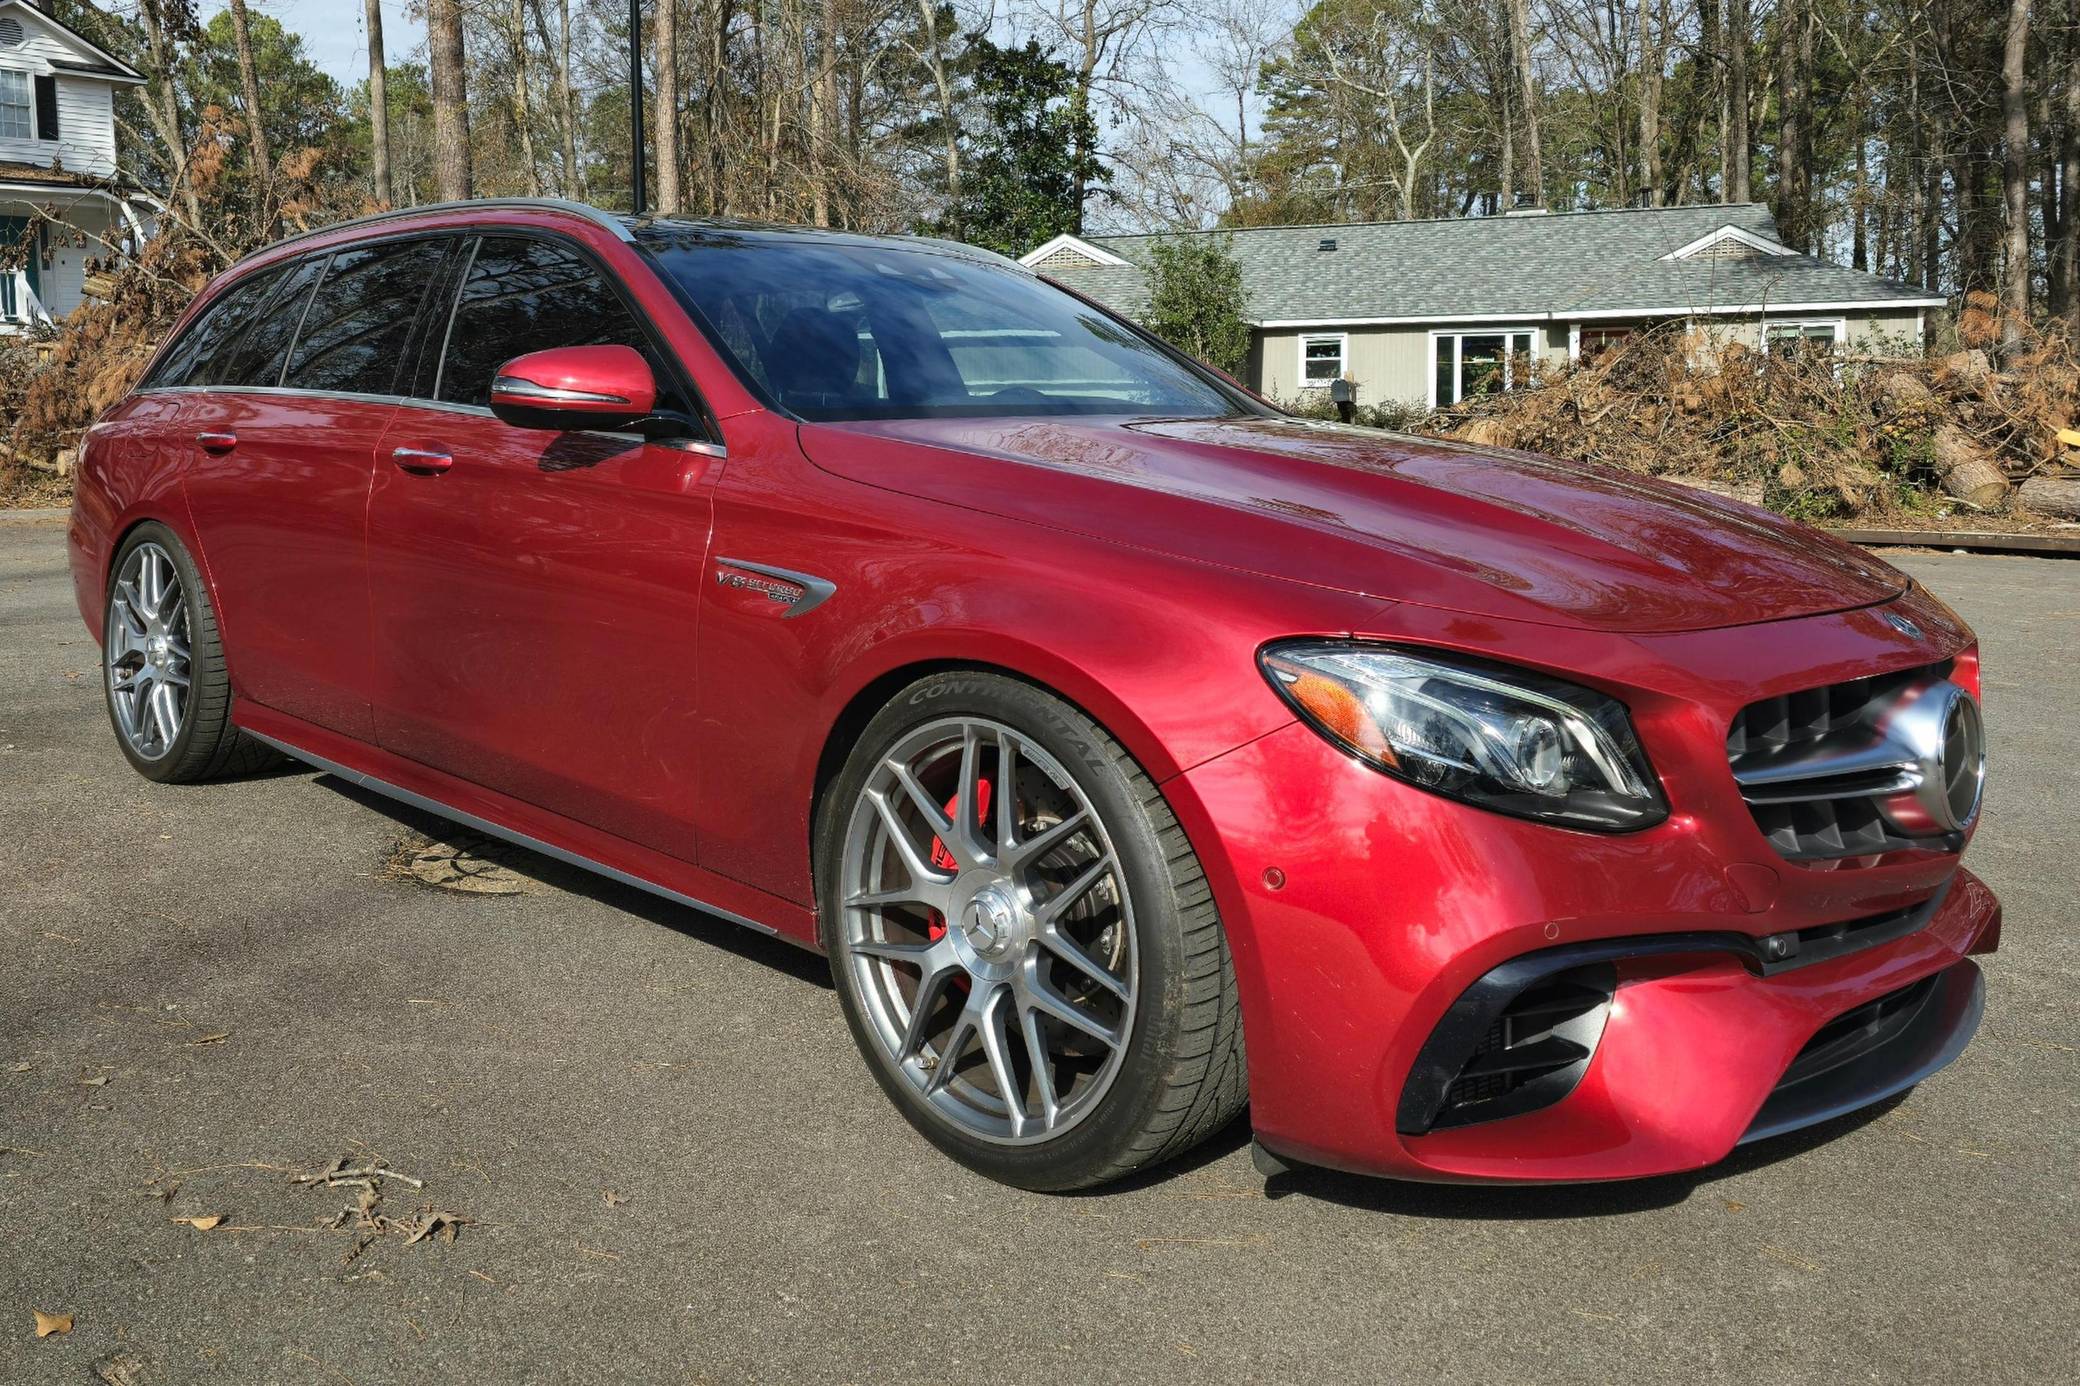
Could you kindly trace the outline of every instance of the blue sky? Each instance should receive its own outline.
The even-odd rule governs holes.
[[[346,86],[364,79],[367,72],[366,41],[363,0],[249,0],[249,9],[271,15],[302,37],[306,52],[317,66]],[[381,0],[387,61],[395,64],[424,41],[424,24],[411,16],[409,0]]]

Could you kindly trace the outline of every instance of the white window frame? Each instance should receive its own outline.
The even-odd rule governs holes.
[[[1833,332],[1832,347],[1838,354],[1846,348],[1847,318],[1803,317],[1766,317],[1761,320],[1758,328],[1760,349],[1765,358],[1770,354],[1770,331],[1774,328],[1790,328],[1829,327]]]
[[[1312,332],[1300,334],[1297,340],[1296,380],[1298,389],[1328,389],[1334,380],[1346,378],[1349,368],[1349,334],[1345,332]],[[1308,379],[1308,344],[1335,341],[1338,351],[1336,373],[1327,379],[1318,381]]]
[[[22,103],[20,107],[23,121],[22,132],[17,134],[6,128],[0,128],[0,139],[32,140],[36,138],[36,105],[34,76],[28,71],[10,67],[0,67],[0,85],[11,85],[12,79],[19,79],[21,85]],[[0,109],[11,107],[13,103],[7,102]]]
[[[1540,357],[1542,328],[1535,323],[1464,328],[1434,329],[1430,330],[1426,390],[1429,407],[1434,410],[1441,406],[1437,388],[1437,370],[1442,349],[1452,352],[1454,384],[1463,400],[1463,353],[1461,341],[1465,336],[1528,335],[1531,342],[1530,356],[1535,364]],[[1504,392],[1514,389],[1514,352],[1504,351]]]

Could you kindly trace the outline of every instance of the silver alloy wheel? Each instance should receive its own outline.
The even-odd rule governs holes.
[[[131,551],[116,579],[106,623],[105,666],[108,690],[118,727],[133,752],[142,759],[155,762],[170,753],[187,716],[190,688],[190,635],[188,611],[179,571],[168,551],[149,541]]]
[[[1015,729],[989,719],[959,715],[912,730],[874,767],[851,813],[842,850],[840,965],[850,970],[869,1026],[883,1050],[932,1110],[965,1133],[996,1144],[1024,1145],[1055,1137],[1094,1111],[1115,1079],[1133,1032],[1139,978],[1131,902],[1116,850],[1089,799],[1053,756]]]

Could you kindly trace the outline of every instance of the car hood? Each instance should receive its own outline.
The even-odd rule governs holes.
[[[1295,419],[1172,420],[1027,418],[913,420],[803,425],[803,446],[817,465],[864,482],[1211,563],[1386,599],[1493,617],[1619,632],[1695,630],[1838,611],[1885,601],[1905,590],[1906,578],[1861,550],[1751,506],[1607,466]]]

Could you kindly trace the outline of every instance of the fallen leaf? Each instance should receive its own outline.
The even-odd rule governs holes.
[[[609,1207],[615,1207],[628,1202],[628,1198],[613,1190],[602,1190],[602,1196],[604,1204]]]
[[[32,1066],[29,1062],[24,1061],[12,1065],[10,1072],[21,1073],[30,1071]]]
[[[32,1310],[35,1322],[35,1336],[40,1339],[56,1334],[60,1335],[69,1334],[73,1327],[73,1316],[69,1313],[59,1314],[47,1313],[41,1310]]]
[[[224,1215],[204,1215],[191,1217],[172,1219],[174,1223],[188,1225],[199,1231],[206,1232],[213,1229],[225,1221]]]
[[[1723,1201],[1728,1212],[1742,1212],[1745,1206],[1742,1202],[1728,1199]]]
[[[96,1087],[102,1086],[108,1083],[109,1079],[109,1075],[103,1074],[95,1077],[81,1080],[82,1085]]]
[[[230,1032],[217,1032],[201,1036],[188,1042],[190,1046],[198,1046],[214,1044],[229,1038]]]

